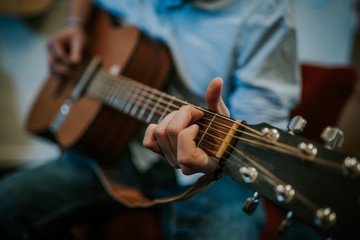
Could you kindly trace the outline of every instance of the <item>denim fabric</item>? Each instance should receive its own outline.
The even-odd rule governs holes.
[[[94,170],[96,166],[93,162],[77,154],[71,153],[62,158],[35,168],[25,169],[2,179],[0,183],[0,229],[8,238],[17,240],[32,239],[69,239],[66,233],[68,227],[75,224],[98,221],[108,218],[125,210],[123,206],[107,195],[99,181]],[[242,203],[251,192],[245,189],[228,177],[225,177],[213,184],[210,188],[189,200],[163,206],[164,229],[169,239],[257,239],[263,223],[263,216],[261,210],[251,217],[245,216],[241,209]],[[145,174],[143,178],[138,177],[138,173],[127,159],[123,160],[119,172],[129,185],[138,186],[145,185],[149,194],[158,197],[174,194],[184,190],[184,187],[168,184],[177,182],[173,174],[167,174],[167,177],[155,177],[162,175],[155,173],[169,171],[162,166],[153,172]],[[165,186],[157,187],[156,182],[166,182]]]
[[[252,191],[246,188],[234,181],[228,176],[225,175],[205,191],[184,202],[179,202],[166,206],[165,223],[167,232],[166,232],[168,239],[184,240],[189,239],[203,239],[226,240],[259,239],[264,223],[264,214],[260,206],[256,210],[250,217],[242,211],[243,204],[247,197],[251,196]]]
[[[0,229],[8,238],[17,240],[24,239],[31,239],[35,236],[47,236],[63,232],[70,225],[94,219],[101,217],[105,217],[123,208],[107,195],[97,178],[92,168],[92,163],[79,155],[71,154],[61,159],[53,161],[38,167],[23,170],[4,178],[0,182]]]

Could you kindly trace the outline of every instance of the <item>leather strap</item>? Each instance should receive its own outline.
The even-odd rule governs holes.
[[[160,198],[150,199],[144,196],[141,192],[134,188],[114,184],[110,184],[110,183],[100,169],[97,172],[100,180],[104,186],[107,193],[111,196],[117,201],[129,208],[145,208],[177,201],[185,200],[206,189],[215,181],[219,179],[222,175],[222,169],[219,169],[211,173],[202,176],[191,186],[187,190],[180,194],[175,195],[171,197]]]

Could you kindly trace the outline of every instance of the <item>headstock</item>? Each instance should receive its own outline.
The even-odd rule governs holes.
[[[304,119],[297,117],[290,122],[287,132],[271,126],[265,123],[251,126],[247,125],[238,130],[223,158],[225,159],[225,165],[233,179],[246,185],[256,192],[245,205],[245,210],[252,211],[258,200],[260,194],[285,210],[289,211],[288,218],[299,220],[327,236],[346,235],[360,227],[360,165],[359,158],[350,156],[335,149],[342,144],[342,132],[334,128],[326,128],[321,136],[325,142],[324,147],[320,144],[295,135],[295,134],[303,129],[306,123]]]

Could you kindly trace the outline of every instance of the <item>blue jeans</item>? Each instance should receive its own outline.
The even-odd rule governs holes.
[[[103,217],[115,210],[125,209],[123,207],[112,200],[105,192],[88,161],[79,157],[72,156],[71,158],[67,157],[47,163],[41,166],[29,169],[24,169],[0,180],[0,230],[8,239],[50,239],[48,236],[52,237],[66,231],[70,225],[79,223],[83,221],[96,218],[100,216]]]
[[[87,222],[95,222],[129,210],[107,195],[94,170],[96,166],[92,161],[77,154],[71,153],[64,157],[35,168],[27,169],[17,172],[5,178],[0,181],[0,230],[8,239],[69,239],[67,235],[62,236],[70,226]],[[228,176],[224,176],[205,191],[188,200],[160,206],[163,215],[164,231],[167,239],[214,239],[218,240],[225,239],[258,239],[264,224],[264,215],[260,206],[251,217],[242,212],[242,206],[247,197],[251,195],[251,191],[232,180]],[[155,197],[171,195],[184,189],[176,185],[172,174],[164,173],[171,169],[159,168],[160,173],[155,173],[142,179],[140,174],[131,165],[129,160],[126,156],[121,163],[120,175],[130,185],[138,187],[145,186],[144,191]],[[165,186],[149,185],[150,180],[157,179]]]

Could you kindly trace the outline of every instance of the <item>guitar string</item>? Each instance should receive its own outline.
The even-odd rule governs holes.
[[[264,138],[263,134],[260,132],[243,124],[238,124],[243,127],[244,127],[253,132],[257,133],[257,136],[244,131],[243,130],[235,129],[236,132],[251,136],[260,140],[265,141],[272,145],[267,145],[265,146],[274,150],[282,149],[282,151],[295,156],[299,157],[299,149],[295,147],[279,142],[270,140],[271,139]],[[313,159],[303,156],[305,158],[310,161],[323,165],[339,170],[342,170],[342,164],[317,157]],[[184,101],[176,98],[172,96],[155,89],[157,93],[185,105],[186,104],[191,105],[201,111],[206,112],[210,114],[215,114],[212,112],[207,110],[200,107],[195,106]],[[234,123],[234,120],[221,115],[216,115]],[[144,84],[139,83],[135,81],[136,85],[140,88]],[[216,124],[225,126],[226,127],[230,127],[224,125],[218,121],[215,121]],[[150,91],[153,89],[148,86],[144,86]],[[231,138],[232,137],[238,138],[238,136],[230,134]],[[128,79],[132,82],[134,80]],[[223,132],[224,135],[228,134]],[[217,128],[215,131],[219,131]],[[175,106],[178,108],[180,106]]]
[[[173,101],[171,102],[177,102],[182,105],[190,105],[196,108],[201,111],[211,114],[215,114],[214,113],[208,110],[193,105],[185,101],[176,98],[170,95],[168,95],[157,90],[137,82],[130,79],[125,79],[127,80],[131,83],[141,86],[137,88],[135,88],[135,91],[141,87],[143,88],[142,90],[147,90],[148,92],[146,93],[147,95],[157,93],[157,94],[170,99]],[[158,101],[155,99],[151,99],[156,102],[161,102],[165,104],[170,105],[178,110],[181,106],[173,104],[168,102],[162,98]],[[231,121],[232,123],[236,122],[234,120],[221,115],[218,115],[218,117],[223,118],[228,121]],[[262,136],[262,133],[258,132],[257,130],[251,129],[259,135]],[[111,88],[113,87],[113,83],[110,83],[109,86]],[[236,131],[241,131],[242,133],[249,134],[249,133],[239,130]],[[247,125],[242,125],[243,127],[247,127]],[[139,103],[138,102],[137,100],[134,104],[135,104]],[[131,98],[135,98],[137,97],[133,97]],[[140,94],[137,95],[140,96]],[[218,124],[220,124],[219,121]],[[104,91],[107,92],[109,91]],[[142,97],[144,96],[143,94]],[[228,127],[230,126],[225,126]]]
[[[205,109],[195,106],[184,101],[178,99],[172,96],[161,92],[146,85],[144,85],[133,80],[125,78],[128,83],[135,86],[132,90],[137,92],[139,88],[143,91],[147,91],[146,95],[153,95],[157,94],[163,96],[172,100],[170,104],[165,100],[162,98],[160,102],[164,103],[168,103],[167,108],[171,104],[175,108],[179,109],[181,107],[172,103],[177,101],[179,104],[190,105],[202,111],[210,114],[214,114],[214,113]],[[246,135],[250,135],[255,138],[256,138],[274,145],[270,145],[262,143],[263,146],[277,150],[282,149],[282,151],[295,156],[298,156],[298,149],[294,147],[278,142],[274,142],[267,139],[263,137],[262,133],[247,126],[243,124],[238,124],[251,130],[261,136],[253,135],[249,134],[249,133],[239,129],[235,129],[235,131],[242,133]],[[332,163],[326,160],[318,158],[311,159],[312,162],[315,162],[332,167],[332,168],[341,169],[341,165],[337,163]],[[117,84],[111,83],[109,84],[106,80],[105,84],[109,85],[110,89],[114,89],[114,85],[122,84],[117,82]],[[235,121],[229,118],[220,115],[217,116],[222,117],[228,121],[235,122]],[[240,138],[235,135],[230,135],[243,141],[249,141],[248,139]],[[145,97],[144,92],[142,95],[138,92],[138,96]],[[137,99],[133,94],[129,97]],[[138,104],[138,100],[132,104],[142,105]],[[159,105],[158,108],[165,108],[161,105]],[[221,125],[223,124],[217,121],[216,123]],[[154,97],[153,101],[158,102]],[[228,133],[222,132],[221,133],[226,135]],[[219,131],[218,129],[214,128],[215,131]],[[261,144],[261,143],[253,142],[256,144]],[[225,125],[226,128],[230,127]],[[114,80],[118,80],[116,77]],[[289,151],[285,151],[286,148]],[[108,92],[107,90],[103,92]],[[159,113],[156,114],[160,115]]]
[[[341,165],[337,163],[330,163],[329,161],[322,159],[316,158],[318,159],[312,159],[311,161],[319,163],[323,165],[326,165],[337,169],[341,169]],[[297,152],[297,148],[295,148],[291,146],[277,142],[271,142],[267,139],[262,136],[260,136],[257,138],[263,141],[265,141],[264,140],[269,142],[272,144],[281,145],[283,145],[278,147],[291,148],[294,150],[294,151],[293,155],[298,156]],[[189,104],[187,103],[169,95],[165,94],[160,94],[165,96],[166,98],[170,98],[176,101],[181,103],[179,104]],[[141,84],[137,82],[130,79],[125,79],[128,81],[133,85],[138,85],[142,86],[144,84]],[[154,92],[152,88],[145,85],[148,91],[147,94],[155,95],[154,94]],[[236,131],[241,132],[247,135],[249,135],[249,133],[237,129]],[[109,85],[107,81],[106,83],[110,88],[114,88],[113,83],[110,84]],[[272,146],[267,145],[266,147],[271,148],[273,148],[273,150],[277,150]],[[165,100],[161,99],[161,103],[162,102],[168,103]],[[172,107],[178,108],[181,108],[177,105],[176,105]],[[226,118],[226,120],[230,121],[234,121],[234,120]],[[163,92],[156,90],[156,92],[161,93]],[[107,91],[103,91],[107,94],[109,92]],[[208,111],[210,114],[214,114],[212,112]],[[205,109],[199,108],[199,110],[203,110]],[[155,101],[157,100],[155,99],[151,99]],[[159,107],[163,108],[163,105]],[[217,122],[217,124],[222,124],[218,122]],[[254,134],[253,137],[257,137]],[[137,90],[137,88],[133,89]],[[225,134],[226,136],[226,133],[222,133]],[[238,136],[233,136],[236,137]]]
[[[268,177],[273,180],[278,182],[278,184],[281,184],[285,186],[287,184],[282,180],[278,178],[278,177],[274,175],[269,171],[263,167],[255,161],[238,149],[232,146],[231,146],[233,149],[235,151],[249,161],[249,163],[250,163],[255,166],[262,172]],[[298,191],[297,192],[295,188],[295,193],[294,197],[298,199],[309,207],[313,209],[313,210],[317,210],[319,207],[311,201]],[[236,163],[236,161],[230,158],[226,161],[230,161],[232,162],[240,167],[242,166]],[[232,155],[232,157],[237,158],[238,162],[240,158],[232,154]],[[228,154],[231,154],[228,150]]]
[[[249,139],[234,135],[232,135],[230,134],[231,137],[243,141],[241,142],[245,144],[252,145],[250,144],[262,146],[266,148],[270,148],[269,147],[268,143],[263,143],[257,142],[254,140]],[[287,151],[287,149],[285,149],[275,146],[273,146],[273,149],[280,152],[287,153],[287,154],[292,155],[292,152]],[[211,136],[211,137],[215,137],[215,135],[209,134],[207,134]],[[230,143],[229,146],[233,147]],[[217,139],[220,140],[222,139]],[[224,134],[226,134],[225,132]]]
[[[138,100],[135,103],[134,101],[134,105],[139,105],[140,107],[144,107],[144,102],[141,103],[140,104]],[[229,126],[221,123],[219,122],[214,122],[222,127],[229,128]],[[256,136],[250,133],[244,132],[246,131],[238,130],[239,131],[242,133],[255,137],[257,137]],[[167,109],[169,104],[165,107],[162,105],[161,105],[157,108],[160,108],[166,111],[166,109]],[[178,109],[180,108],[180,106],[172,104],[172,107]],[[165,104],[168,103],[163,99],[162,99],[159,101]],[[205,117],[202,119],[207,120],[211,120]],[[153,106],[154,104],[154,102],[159,102],[155,100],[152,103]],[[161,115],[159,114],[164,112],[157,112],[158,115]],[[222,132],[221,133],[225,135],[228,133]],[[108,93],[110,91],[104,91],[104,93]],[[113,85],[109,85],[109,87],[111,86],[113,90]],[[146,95],[150,95],[148,91],[146,94]],[[219,130],[214,128],[215,130],[220,132]],[[144,95],[142,95],[140,96],[143,98]],[[149,96],[145,96],[147,97],[148,100],[149,98]],[[169,113],[172,111],[167,111]],[[131,98],[135,98],[137,97],[133,97]],[[229,119],[228,119],[229,121],[231,120]],[[173,100],[172,98],[171,100]],[[112,103],[111,101],[110,103]]]

